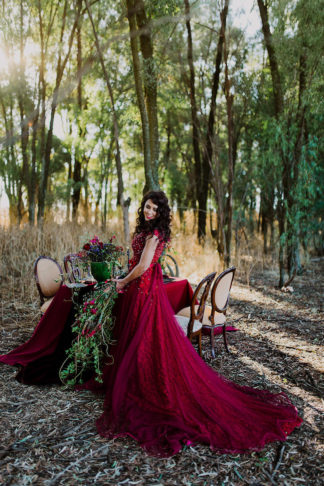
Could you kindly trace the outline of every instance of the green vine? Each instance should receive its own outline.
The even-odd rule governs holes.
[[[97,284],[95,290],[91,294],[91,298],[87,295],[84,296],[81,303],[78,303],[80,298],[77,289],[73,296],[73,301],[76,307],[76,315],[74,324],[72,330],[75,336],[71,346],[66,352],[66,357],[60,369],[59,374],[62,383],[67,386],[72,386],[83,383],[85,379],[94,374],[96,381],[102,382],[102,370],[104,364],[113,364],[113,358],[109,351],[110,345],[113,344],[112,333],[115,321],[112,311],[118,294],[116,290],[116,286],[114,282],[106,282],[102,284]]]

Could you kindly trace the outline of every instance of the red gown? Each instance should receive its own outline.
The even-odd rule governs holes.
[[[113,352],[115,364],[104,368],[104,383],[100,387],[93,380],[80,387],[95,391],[105,391],[104,412],[97,421],[97,430],[103,437],[112,438],[120,436],[134,437],[151,455],[170,456],[176,453],[186,444],[205,443],[219,453],[240,453],[262,449],[268,442],[283,441],[302,421],[296,409],[284,393],[275,394],[237,385],[229,381],[210,368],[197,353],[175,319],[163,286],[161,268],[157,261],[163,252],[164,242],[160,239],[151,265],[143,275],[129,284],[117,310],[116,326],[118,342]],[[134,238],[132,267],[138,263],[145,244],[146,235],[142,233]]]

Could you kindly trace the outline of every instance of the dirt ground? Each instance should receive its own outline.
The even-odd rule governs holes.
[[[323,414],[323,374],[324,362],[322,349],[323,331],[324,259],[313,259],[302,274],[294,279],[292,293],[284,293],[275,288],[277,275],[269,271],[251,274],[250,287],[237,278],[232,290],[229,319],[240,331],[229,334],[230,354],[225,352],[221,338],[217,338],[217,355],[214,360],[210,354],[208,337],[203,338],[204,358],[216,370],[237,383],[277,392],[281,390],[285,391],[297,407],[304,420],[302,426],[294,431],[285,443],[270,444],[261,452],[243,455],[217,455],[206,446],[201,445],[187,448],[172,458],[162,459],[149,456],[131,439],[106,440],[97,435],[94,422],[101,412],[102,400],[86,392],[67,391],[58,386],[23,386],[14,379],[17,370],[1,364],[1,392],[0,396],[1,414],[0,484],[5,485],[105,485],[249,485],[253,486],[272,485],[322,485],[324,476],[323,447],[321,440],[321,418]],[[37,305],[26,307],[23,302],[7,302],[2,294],[0,353],[5,353],[28,339],[39,317]]]

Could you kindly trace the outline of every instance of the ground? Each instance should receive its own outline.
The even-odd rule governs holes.
[[[321,374],[324,367],[320,346],[323,342],[323,313],[324,259],[313,259],[305,268],[304,273],[292,281],[293,293],[285,293],[276,288],[277,274],[265,270],[252,273],[248,285],[237,278],[231,294],[229,322],[239,328],[239,332],[229,333],[230,355],[225,352],[221,337],[217,341],[217,355],[214,360],[210,355],[208,337],[203,340],[204,358],[216,370],[237,383],[277,392],[283,390],[288,394],[304,419],[302,426],[294,431],[285,443],[270,444],[261,452],[243,455],[217,455],[203,445],[187,448],[172,458],[162,459],[148,456],[132,439],[106,440],[97,435],[94,423],[101,411],[103,401],[86,392],[67,391],[58,386],[23,386],[14,379],[16,369],[1,364],[1,415],[0,484],[7,485],[102,485],[249,485],[253,486],[272,485],[323,485],[324,470],[323,461],[323,445],[320,441],[321,425],[320,421],[323,409]],[[2,319],[0,353],[5,353],[28,339],[39,317],[35,312],[35,306],[27,306],[22,302],[6,302],[2,294]]]

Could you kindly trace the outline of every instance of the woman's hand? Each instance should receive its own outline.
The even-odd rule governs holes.
[[[123,281],[125,280],[124,279],[120,279],[114,278],[116,279],[111,279],[111,281],[116,282],[116,288],[117,292],[122,291],[124,287],[125,287],[127,283]]]

